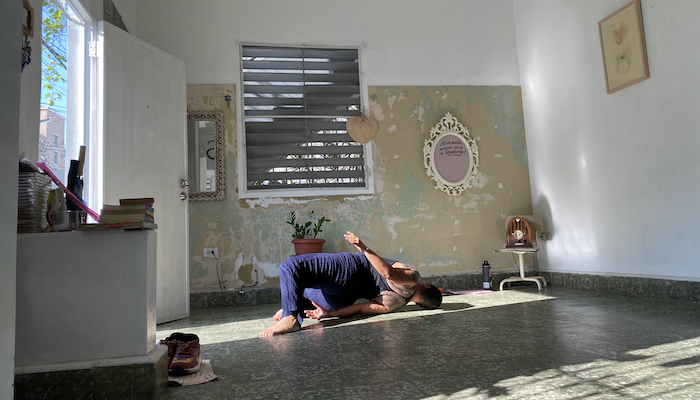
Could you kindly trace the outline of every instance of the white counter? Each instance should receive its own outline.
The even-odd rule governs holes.
[[[147,355],[154,348],[156,340],[156,232],[149,230],[102,230],[17,235],[17,282],[15,367],[21,370],[25,367],[39,367],[45,371],[50,364],[115,365]]]

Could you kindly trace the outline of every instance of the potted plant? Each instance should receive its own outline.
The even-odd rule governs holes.
[[[292,242],[294,244],[296,256],[297,255],[312,253],[321,253],[323,249],[324,239],[317,239],[316,236],[322,231],[321,227],[324,222],[331,222],[324,215],[314,221],[315,217],[314,212],[312,211],[308,213],[309,219],[306,223],[302,224],[297,221],[296,212],[291,212],[289,220],[285,222],[294,227],[293,239]]]

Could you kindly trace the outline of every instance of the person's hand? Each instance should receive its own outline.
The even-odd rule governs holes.
[[[366,247],[361,241],[354,233],[347,231],[345,235],[344,236],[347,241],[355,246],[359,251],[363,252]]]
[[[313,306],[317,308],[314,310],[306,310],[304,311],[307,318],[319,320],[323,318],[328,318],[332,316],[329,310],[327,310],[321,306],[316,303],[312,301]]]

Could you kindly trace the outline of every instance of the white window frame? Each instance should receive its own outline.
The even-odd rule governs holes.
[[[60,0],[53,2],[63,9],[62,3],[67,3],[75,14],[82,20],[83,26],[68,26],[68,41],[67,45],[68,57],[67,81],[68,81],[67,93],[65,137],[62,143],[68,153],[63,155],[64,159],[77,159],[80,146],[88,146],[86,165],[84,172],[86,189],[83,193],[83,198],[91,208],[96,208],[98,203],[94,195],[95,190],[103,177],[94,175],[94,168],[90,167],[97,161],[97,150],[91,144],[91,139],[93,128],[93,123],[96,77],[93,60],[90,54],[90,45],[94,42],[96,33],[95,18],[88,12],[90,4],[86,4],[85,0]],[[59,177],[66,183],[66,176]],[[77,57],[77,64],[72,57]],[[79,37],[76,43],[76,33]]]
[[[275,44],[267,43],[240,42],[238,47],[239,77],[237,88],[238,96],[237,114],[238,118],[237,174],[238,180],[238,197],[246,199],[263,198],[279,198],[283,197],[296,198],[313,197],[374,195],[374,189],[372,150],[371,142],[363,145],[364,157],[365,187],[331,188],[307,188],[250,190],[247,186],[247,159],[245,125],[242,56],[244,46],[298,47],[329,49],[358,49],[358,61],[361,104],[367,109],[368,99],[367,88],[363,83],[364,73],[362,59],[362,46],[334,46],[326,44],[320,45],[280,43]]]
[[[71,138],[74,142],[71,144],[77,148],[82,145],[86,146],[87,152],[84,174],[85,179],[83,197],[89,207],[94,210],[98,210],[102,207],[103,197],[103,170],[102,166],[103,154],[102,142],[98,133],[99,122],[98,107],[100,102],[99,93],[99,87],[98,60],[96,50],[99,32],[98,27],[98,19],[89,12],[93,5],[88,0],[65,0],[73,5],[74,9],[84,21],[82,59],[81,71],[83,75],[82,100],[75,103],[76,111],[81,114],[79,133]],[[72,159],[72,155],[66,153],[66,159]]]

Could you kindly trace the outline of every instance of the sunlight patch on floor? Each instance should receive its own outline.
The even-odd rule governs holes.
[[[463,399],[537,399],[626,398],[644,397],[677,399],[700,398],[700,388],[696,385],[700,375],[700,337],[631,351],[625,353],[635,360],[621,361],[601,359],[581,364],[569,365],[554,369],[549,369],[532,375],[515,377],[498,382],[489,389],[470,387],[454,393],[438,395],[424,398],[424,400]],[[501,389],[502,393],[494,394],[493,389]]]

